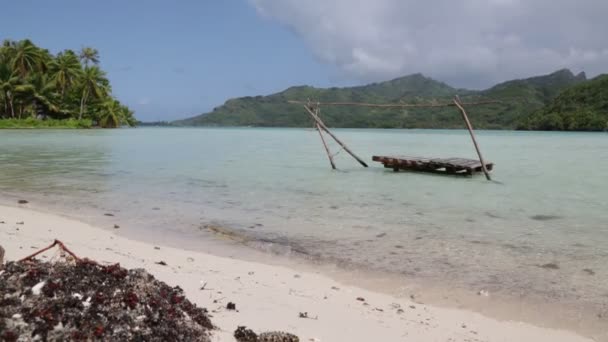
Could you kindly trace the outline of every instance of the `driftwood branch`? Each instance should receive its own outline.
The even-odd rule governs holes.
[[[67,253],[71,256],[77,261],[80,262],[84,260],[82,259],[77,256],[65,246],[65,244],[59,240],[56,239],[52,244],[26,257],[18,261],[18,262],[22,262],[27,261],[32,259],[36,256],[56,246],[57,246],[63,251]],[[86,260],[89,261],[91,260]]]
[[[366,107],[389,108],[428,108],[449,107],[458,106],[454,103],[428,104],[380,104],[365,103],[351,102],[321,102],[315,104],[318,106],[359,106]],[[495,100],[489,100],[485,101],[481,101],[473,102],[461,103],[461,105],[466,106],[482,105],[502,103],[501,101]],[[309,102],[303,101],[288,100],[287,103],[294,104],[302,104],[307,105]]]

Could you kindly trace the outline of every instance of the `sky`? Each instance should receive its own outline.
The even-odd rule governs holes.
[[[102,68],[107,71],[116,97],[134,109],[138,118],[145,121],[178,119],[206,112],[234,97],[270,94],[292,86],[307,84],[322,87],[355,85],[386,80],[418,72],[457,87],[481,89],[506,80],[544,74],[563,68],[593,76],[608,71],[608,22],[608,0],[272,0],[103,0],[31,0],[1,1],[4,15],[0,23],[0,39],[29,39],[52,52],[89,46],[99,49]]]

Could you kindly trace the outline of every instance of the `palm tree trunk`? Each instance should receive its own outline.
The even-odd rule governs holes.
[[[86,101],[87,96],[88,98],[88,94],[86,90],[87,89],[83,90],[83,94],[81,100],[80,111],[79,116],[79,120],[82,120],[83,112],[84,112],[84,108]]]
[[[8,97],[8,101],[11,111],[11,116],[14,120],[15,116],[14,107],[12,100],[12,96],[11,95],[7,95]]]

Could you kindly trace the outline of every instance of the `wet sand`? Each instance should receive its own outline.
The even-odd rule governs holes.
[[[145,268],[159,279],[171,285],[183,288],[191,301],[209,310],[218,329],[214,335],[215,341],[233,341],[232,332],[241,324],[257,331],[284,330],[298,335],[302,341],[560,341],[594,341],[568,331],[544,328],[523,322],[496,320],[468,310],[437,307],[420,303],[416,298],[402,298],[343,284],[317,272],[296,270],[289,267],[263,264],[207,254],[142,242],[120,236],[113,231],[101,229],[78,221],[29,209],[0,206],[0,243],[6,250],[6,260],[15,260],[26,256],[59,238],[80,257],[87,257],[103,263],[119,263],[126,268]],[[236,310],[226,310],[227,302],[236,303]],[[53,252],[47,252],[45,258],[57,257]]]

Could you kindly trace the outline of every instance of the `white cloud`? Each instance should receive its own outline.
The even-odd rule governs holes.
[[[604,18],[608,11],[608,0],[462,0],[457,2],[450,0],[250,0],[260,15],[279,22],[303,39],[321,61],[335,65],[348,76],[365,81],[375,81],[418,72],[461,86],[487,86],[496,81],[550,72],[565,67],[593,75],[608,71],[608,41],[604,38],[608,30],[608,21]]]

